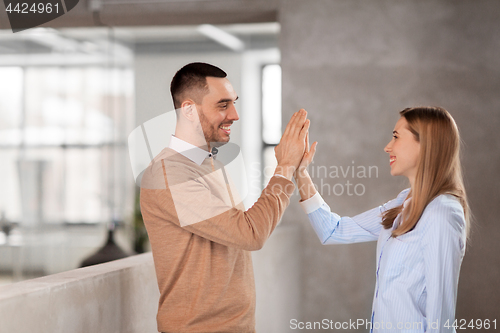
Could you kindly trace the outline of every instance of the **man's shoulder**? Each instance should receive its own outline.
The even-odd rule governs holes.
[[[148,189],[164,189],[165,187],[166,179],[170,183],[175,182],[173,183],[183,182],[189,179],[196,178],[199,176],[199,166],[186,157],[170,148],[168,147],[164,149],[153,159],[144,172],[141,182],[141,187]]]

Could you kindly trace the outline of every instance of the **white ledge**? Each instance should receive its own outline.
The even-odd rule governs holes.
[[[98,332],[102,333],[113,332],[156,332],[156,314],[159,295],[151,252],[107,263],[83,268],[4,286],[0,287],[0,332],[49,332],[53,333],[82,332]]]

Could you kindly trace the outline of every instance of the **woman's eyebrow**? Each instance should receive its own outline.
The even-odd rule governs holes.
[[[395,130],[391,133],[396,134],[400,134]]]

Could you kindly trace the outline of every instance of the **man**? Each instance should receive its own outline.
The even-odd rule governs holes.
[[[234,105],[238,97],[224,71],[212,65],[201,63],[193,63],[185,66],[176,73],[171,83],[171,92],[177,114],[176,131],[169,144],[151,163],[144,173],[141,184],[141,209],[151,244],[159,288],[161,293],[157,318],[159,332],[255,332],[255,291],[253,271],[250,251],[260,249],[276,226],[288,204],[295,187],[291,179],[305,151],[305,140],[309,126],[305,110],[297,112],[289,123],[279,144],[275,149],[278,165],[276,172],[256,203],[246,212],[222,164],[213,156],[217,153],[215,148],[229,142],[232,123],[240,119]]]

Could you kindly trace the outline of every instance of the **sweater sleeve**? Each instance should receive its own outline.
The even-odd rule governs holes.
[[[295,189],[295,185],[290,180],[279,177],[272,177],[270,181],[255,204],[247,212],[237,207],[222,173],[218,172],[207,173],[201,176],[197,173],[191,174],[188,169],[168,168],[163,164],[161,168],[165,185],[161,188],[153,186],[141,186],[141,209],[147,209],[148,213],[161,217],[167,223],[175,223],[180,227],[196,235],[226,246],[239,248],[250,251],[260,249],[278,223],[289,203],[290,197]],[[158,168],[153,178],[158,179]],[[171,177],[172,173],[176,177]]]

